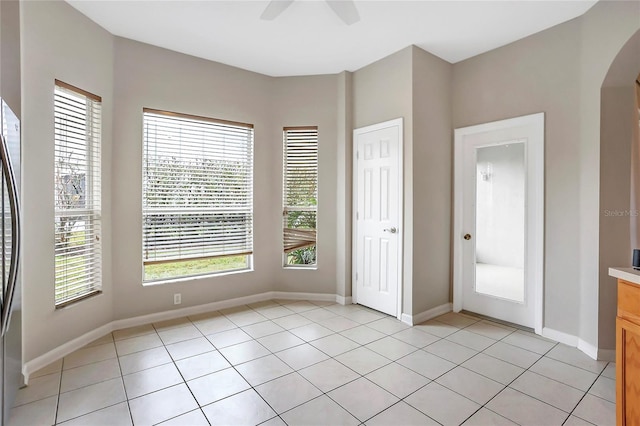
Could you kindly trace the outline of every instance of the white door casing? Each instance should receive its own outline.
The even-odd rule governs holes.
[[[403,198],[402,139],[403,122],[401,118],[354,130],[353,204],[353,283],[352,290],[354,303],[358,303],[399,318],[401,317],[402,285]]]
[[[537,334],[541,334],[543,323],[543,275],[544,237],[544,113],[530,115],[473,126],[455,129],[454,184],[454,293],[453,308],[455,312],[465,309],[496,318],[534,328]],[[516,302],[485,295],[476,291],[476,256],[475,239],[477,235],[476,224],[476,181],[478,174],[476,167],[476,154],[480,148],[504,145],[524,142],[524,302]],[[464,234],[470,234],[471,240],[464,240]]]

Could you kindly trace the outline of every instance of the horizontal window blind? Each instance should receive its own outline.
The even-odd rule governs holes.
[[[144,162],[143,167],[143,261],[145,265],[198,259],[251,254],[253,249],[252,231],[253,217],[253,125],[245,124],[145,109],[143,115]]]
[[[55,305],[60,307],[100,291],[102,262],[101,247],[101,157],[100,152],[101,138],[101,98],[57,80],[54,91],[54,161],[55,237]]]
[[[302,264],[316,264],[315,250],[316,238],[317,206],[318,167],[318,127],[289,127],[284,129],[284,187],[283,191],[284,209],[283,215],[284,219],[283,227],[284,253],[292,253],[287,258],[287,263]]]

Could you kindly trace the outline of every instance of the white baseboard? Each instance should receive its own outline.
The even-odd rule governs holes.
[[[416,314],[417,315],[402,314],[401,321],[406,324],[412,326],[423,322],[452,311],[452,303],[446,303],[441,305],[440,305],[423,312]]]
[[[440,305],[420,313],[413,316],[413,320],[414,324],[419,324],[423,322],[434,318],[441,315],[448,313],[452,311],[452,303],[446,303],[441,305]]]
[[[263,293],[183,308],[176,309],[113,321],[97,328],[59,346],[44,354],[25,363],[22,368],[25,384],[28,384],[29,376],[35,372],[62,358],[113,331],[147,324],[224,309],[274,299],[297,300],[332,301],[342,304],[351,304],[351,297],[345,297],[334,294],[316,293],[286,292],[272,291]]]
[[[330,301],[339,303],[338,300],[339,296],[335,294],[319,293],[288,292],[275,291],[271,293],[273,299],[296,300]]]
[[[542,336],[561,343],[565,344],[569,346],[576,347],[578,346],[579,340],[577,336],[572,335],[557,330],[551,329],[547,327],[543,327],[542,332]]]
[[[413,326],[413,316],[408,314],[403,313],[401,316],[400,320],[404,323],[408,325]]]
[[[354,303],[352,297],[350,296],[345,296],[335,295],[335,299],[336,303],[338,303],[342,305],[348,305]]]
[[[108,323],[59,346],[48,352],[24,364],[22,368],[22,372],[24,380],[24,384],[28,385],[30,375],[35,372],[41,369],[77,350],[113,331],[112,323]]]
[[[259,302],[272,299],[275,292],[267,292],[258,294],[231,299],[183,308],[170,310],[156,313],[139,316],[125,319],[117,320],[111,322],[112,327],[112,331],[142,325],[193,315],[230,308],[242,305]]]
[[[563,344],[570,346],[575,347],[590,357],[595,360],[615,362],[615,349],[601,349],[586,341],[576,336],[545,327],[543,327],[542,336]]]
[[[598,348],[590,343],[587,342],[581,339],[578,339],[578,341],[577,348],[586,354],[593,359],[596,360],[598,359]]]

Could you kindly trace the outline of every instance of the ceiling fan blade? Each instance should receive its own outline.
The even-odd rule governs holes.
[[[264,20],[273,20],[281,14],[285,10],[291,5],[294,0],[271,0],[261,15],[260,18]]]
[[[326,0],[326,2],[340,19],[347,25],[351,25],[359,21],[360,17],[354,2],[353,0]]]

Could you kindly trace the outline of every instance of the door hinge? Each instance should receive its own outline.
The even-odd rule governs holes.
[[[357,151],[356,154],[356,159],[359,159],[359,151]]]
[[[358,280],[358,274],[356,271],[355,278],[357,282]]]
[[[359,220],[359,212],[356,212],[356,219]]]

